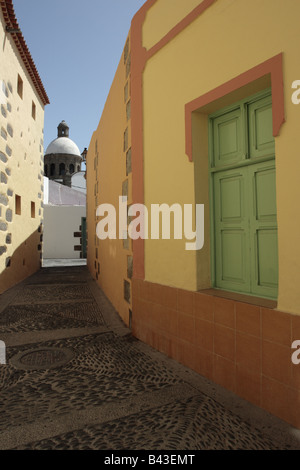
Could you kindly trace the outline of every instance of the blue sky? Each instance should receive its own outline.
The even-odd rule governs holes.
[[[50,100],[50,105],[45,106],[44,145],[45,150],[50,142],[57,137],[57,126],[64,119],[70,127],[70,137],[78,146],[81,151],[88,146],[93,132],[96,129],[125,44],[133,16],[146,1],[143,0],[13,0],[16,16],[23,34]]]

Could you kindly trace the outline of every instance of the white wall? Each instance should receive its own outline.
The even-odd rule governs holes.
[[[44,190],[44,205],[47,205],[49,201],[49,180],[48,178],[44,176],[43,178]]]
[[[74,232],[79,232],[79,228],[81,224],[81,217],[86,217],[86,210],[85,206],[54,206],[46,205],[44,208],[44,227],[43,250],[43,259],[80,259],[80,251],[74,251],[74,245],[80,245],[80,238],[74,238]]]
[[[71,187],[76,190],[79,191],[80,191],[86,194],[86,185],[85,172],[83,171],[76,173],[71,177]]]

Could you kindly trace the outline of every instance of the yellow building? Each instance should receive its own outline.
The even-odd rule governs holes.
[[[87,155],[88,217],[88,267],[126,324],[130,324],[136,337],[208,378],[300,428],[300,365],[292,362],[293,342],[300,339],[300,262],[298,202],[300,197],[298,148],[300,113],[300,68],[298,56],[300,6],[292,0],[254,0],[250,2],[243,0],[148,0],[134,17],[121,60],[97,129],[93,135]],[[140,214],[129,207],[141,203],[148,211],[148,229],[137,239],[123,239],[118,222],[119,196],[128,197],[129,216]],[[95,233],[106,211],[102,204],[114,205],[117,215],[116,236],[101,240]],[[191,229],[185,221],[191,207],[201,240],[198,247],[191,246]],[[168,214],[162,204],[170,208],[171,234],[155,231],[157,221],[168,223]],[[160,219],[152,209],[158,205],[166,212]]]
[[[0,124],[1,129],[0,144],[0,171],[1,175],[0,190],[0,294],[33,273],[40,267],[42,240],[43,198],[43,142],[44,108],[49,101],[38,73],[18,24],[14,11],[12,0],[1,1],[0,14],[1,20],[0,35],[1,47],[0,54],[1,72],[0,79],[1,83],[0,98],[1,104]]]

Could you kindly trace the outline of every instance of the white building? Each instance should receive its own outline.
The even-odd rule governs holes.
[[[68,187],[44,177],[44,228],[43,251],[43,259],[78,259],[86,257],[84,243],[86,239],[85,229],[86,207],[86,197],[84,193]]]
[[[44,229],[43,260],[52,259],[75,259],[86,258],[86,181],[84,176],[84,172],[81,171],[82,157],[76,144],[69,137],[69,127],[63,120],[58,127],[58,137],[49,144],[45,153],[44,202]]]

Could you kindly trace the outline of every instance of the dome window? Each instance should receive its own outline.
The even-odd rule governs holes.
[[[64,163],[60,163],[59,168],[59,175],[61,176],[65,175],[65,165]]]

